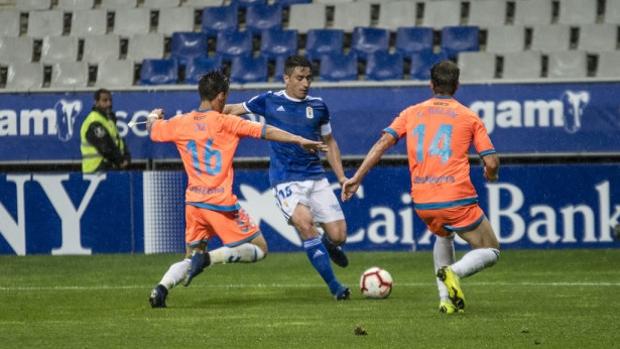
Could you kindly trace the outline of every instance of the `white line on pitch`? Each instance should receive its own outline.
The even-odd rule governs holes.
[[[522,287],[620,287],[620,282],[515,282],[467,282],[463,284],[467,287],[476,286],[499,286]],[[0,291],[86,291],[97,290],[150,289],[153,285],[95,285],[93,286],[0,286]],[[325,287],[321,284],[291,284],[273,283],[271,284],[208,284],[204,285],[196,284],[192,285],[191,288],[212,288],[216,289],[229,288],[303,288]],[[425,287],[434,286],[436,283],[401,283],[395,282],[395,287]]]

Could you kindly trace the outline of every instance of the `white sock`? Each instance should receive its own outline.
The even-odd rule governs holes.
[[[234,247],[230,247],[224,246],[209,252],[211,264],[224,263],[234,263],[241,262],[250,263],[258,261],[265,257],[265,253],[256,245],[249,243],[245,243]]]
[[[440,267],[451,265],[455,262],[454,240],[454,236],[446,237],[441,237],[437,236],[434,244],[433,251],[433,257],[435,272],[436,273]],[[439,295],[440,300],[448,300],[448,290],[443,282],[438,278],[436,279]]]
[[[494,265],[498,260],[500,251],[493,248],[480,248],[472,250],[466,254],[457,262],[450,266],[453,271],[460,277],[466,277],[474,274],[483,269]]]
[[[185,259],[181,261],[173,264],[172,264],[162,278],[159,284],[161,284],[169,290],[179,283],[184,280],[188,272],[191,265],[191,259]]]

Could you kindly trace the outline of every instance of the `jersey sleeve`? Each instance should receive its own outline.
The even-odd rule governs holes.
[[[150,135],[151,140],[157,142],[170,142],[175,140],[176,134],[175,130],[180,129],[180,125],[182,121],[182,115],[178,115],[168,120],[156,120],[153,124],[151,128]]]
[[[391,135],[398,140],[406,134],[406,127],[407,115],[406,111],[402,111],[393,121],[388,127],[382,131]]]
[[[264,138],[265,133],[266,129],[266,125],[263,125],[257,122],[250,121],[234,115],[224,115],[222,124],[225,131],[232,134],[242,137],[260,138]]]
[[[472,125],[473,131],[473,144],[476,150],[480,156],[483,156],[496,153],[496,152],[488,134],[486,128],[480,118],[475,117]]]
[[[248,112],[265,116],[266,105],[266,101],[267,97],[271,92],[267,92],[260,94],[243,103],[244,107]]]

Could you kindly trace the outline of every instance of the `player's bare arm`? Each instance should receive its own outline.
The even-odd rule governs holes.
[[[341,155],[339,147],[335,139],[332,134],[321,136],[328,149],[326,156],[332,170],[338,179],[341,186],[348,178],[345,176],[343,166],[342,167]]]
[[[347,180],[343,185],[341,196],[341,201],[347,201],[353,196],[358,189],[363,179],[366,175],[379,161],[385,152],[396,143],[397,139],[385,132],[380,139],[375,143],[366,156],[363,162],[358,169],[353,177]]]
[[[310,140],[297,135],[292,134],[288,132],[272,126],[266,125],[265,136],[264,138],[267,140],[288,143],[294,143],[300,146],[306,150],[311,152],[322,151],[328,151],[327,145],[323,142]]]
[[[483,157],[482,158],[484,165],[484,176],[486,180],[490,182],[494,182],[498,180],[499,164],[499,158],[497,154],[490,154]]]
[[[222,112],[224,114],[229,114],[236,115],[241,116],[239,115],[247,114],[248,112],[243,105],[243,103],[239,103],[235,104],[226,104]]]

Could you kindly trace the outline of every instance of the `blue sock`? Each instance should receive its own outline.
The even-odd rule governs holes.
[[[332,294],[336,294],[341,286],[334,274],[328,254],[322,242],[320,237],[315,237],[303,242],[303,246],[306,252],[308,258],[314,268],[321,276],[328,286]]]

